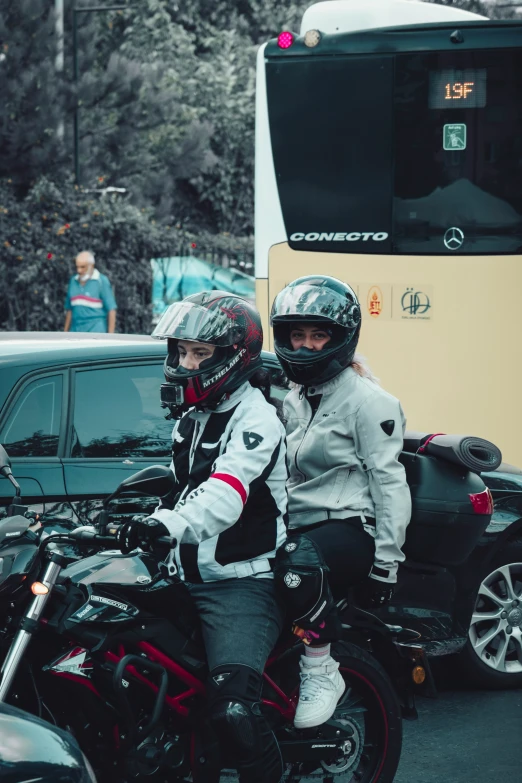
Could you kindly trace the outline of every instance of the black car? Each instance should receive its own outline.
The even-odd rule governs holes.
[[[169,464],[172,426],[159,402],[159,386],[163,379],[164,344],[145,336],[96,334],[6,333],[0,335],[0,440],[11,457],[14,474],[20,484],[24,500],[52,521],[53,515],[83,523],[92,522],[100,510],[101,499],[109,495],[124,478],[151,464]],[[497,471],[481,474],[495,501],[494,515],[483,533],[478,520],[475,531],[455,530],[459,519],[447,516],[444,528],[421,532],[411,525],[406,545],[407,560],[401,567],[393,603],[378,612],[385,622],[413,627],[421,633],[424,646],[432,657],[458,652],[467,673],[482,685],[501,687],[522,685],[522,470],[504,464]],[[470,536],[464,560],[458,557],[439,563],[435,557],[419,562],[411,555],[408,539],[421,533],[452,541],[451,535]],[[264,364],[272,376],[274,401],[280,406],[289,386],[274,354],[263,353]],[[137,498],[119,501],[115,516],[151,510],[151,501]],[[12,500],[12,488],[6,479],[0,478],[0,505],[6,506]],[[407,469],[410,458],[403,454]]]
[[[0,706],[0,779],[5,783],[96,783],[96,778],[88,761],[71,735],[30,714],[3,703]]]

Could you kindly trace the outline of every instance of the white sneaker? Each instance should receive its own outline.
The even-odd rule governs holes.
[[[300,662],[301,680],[299,698],[294,720],[294,727],[301,729],[310,728],[321,724],[330,719],[334,712],[338,702],[344,691],[346,686],[343,678],[339,672],[339,663],[329,655],[319,664],[303,655]]]

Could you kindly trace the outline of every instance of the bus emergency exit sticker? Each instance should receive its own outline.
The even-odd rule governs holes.
[[[466,150],[466,125],[462,123],[458,124],[445,124],[443,127],[443,147],[445,151],[456,150]]]

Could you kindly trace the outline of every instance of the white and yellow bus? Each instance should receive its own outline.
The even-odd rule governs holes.
[[[325,273],[348,281],[359,295],[364,316],[360,348],[384,386],[401,399],[408,417],[408,429],[430,432],[473,433],[498,443],[506,461],[522,464],[522,22],[497,22],[450,7],[405,0],[338,0],[314,4],[305,12],[299,34],[285,32],[262,47],[258,54],[256,124],[256,296],[268,337],[266,347],[272,347],[268,318],[273,298],[285,284],[301,275]]]

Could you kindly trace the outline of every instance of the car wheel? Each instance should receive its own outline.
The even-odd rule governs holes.
[[[468,679],[478,686],[501,689],[505,688],[522,687],[522,538],[509,543],[490,566],[479,587],[470,624],[467,643],[459,657],[464,671]]]

